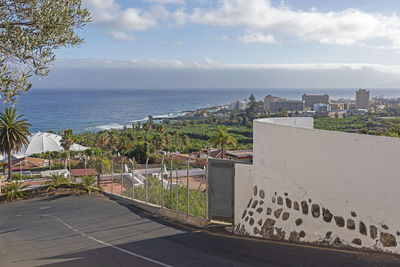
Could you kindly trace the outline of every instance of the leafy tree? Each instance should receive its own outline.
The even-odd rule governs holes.
[[[17,115],[17,110],[12,107],[5,107],[4,112],[0,113],[0,153],[8,155],[8,179],[12,179],[12,151],[19,152],[23,145],[28,145],[28,136],[30,135],[29,128],[30,124],[26,122],[26,120],[22,119],[22,115]]]
[[[157,132],[163,134],[165,133],[165,125],[161,123],[161,125],[160,123],[157,127]]]
[[[110,137],[109,136],[106,132],[102,132],[97,139],[97,146],[98,144],[99,148],[104,149],[106,148],[110,141]]]
[[[185,134],[182,140],[183,145],[185,146],[188,151],[189,143],[190,145],[190,140],[188,136],[186,135]]]
[[[88,10],[81,7],[81,0],[3,0],[0,4],[0,92],[4,102],[15,102],[18,95],[30,89],[31,84],[28,80],[32,74],[39,76],[46,76],[49,72],[49,66],[55,59],[55,55],[54,50],[63,47],[73,47],[82,43],[83,39],[79,37],[75,31],[81,28],[90,21],[90,15]]]
[[[235,146],[236,146],[238,142],[237,141],[233,136],[228,133],[228,130],[226,126],[225,125],[218,127],[218,130],[213,134],[209,140],[209,142],[213,145],[222,147],[221,148],[221,159],[223,159],[224,149],[225,145],[227,145],[231,144]]]
[[[166,143],[166,141],[163,135],[159,133],[157,134],[156,135],[153,140],[155,148],[159,151],[161,151],[165,145]]]
[[[247,109],[247,115],[252,121],[257,113],[257,105],[256,98],[255,98],[253,93],[252,93],[249,98],[249,107]]]

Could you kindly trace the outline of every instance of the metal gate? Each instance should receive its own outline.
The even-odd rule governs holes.
[[[234,185],[235,169],[235,165],[234,161],[229,160],[217,159],[208,159],[208,165],[209,201],[208,205],[209,209],[209,220],[217,220],[229,222],[233,222],[234,214]]]

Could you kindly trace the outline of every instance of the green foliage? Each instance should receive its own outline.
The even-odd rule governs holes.
[[[90,194],[94,191],[93,187],[96,182],[96,177],[93,175],[88,175],[90,176],[85,176],[81,177],[82,181],[81,184],[80,184],[83,189]]]
[[[209,142],[215,146],[220,146],[221,148],[222,154],[221,152],[221,157],[223,157],[223,154],[225,145],[229,145],[230,144],[235,146],[237,145],[237,141],[232,135],[228,134],[228,130],[226,126],[223,125],[223,126],[218,127],[218,130],[210,137]]]
[[[17,115],[17,110],[12,107],[5,107],[5,111],[0,114],[0,153],[8,155],[8,178],[11,179],[12,175],[11,171],[12,157],[12,151],[17,152],[21,150],[22,146],[28,144],[28,136],[30,135],[29,128],[30,124],[26,122],[26,120],[22,119],[22,115]]]
[[[24,189],[28,186],[24,185],[22,180],[15,180],[17,181],[13,181],[6,186],[7,199],[10,200],[16,199],[20,199],[24,197],[25,193]]]
[[[50,177],[50,181],[46,182],[46,185],[49,185],[47,191],[53,191],[59,189],[62,185],[71,186],[71,180],[65,177],[60,174],[55,173]]]
[[[177,210],[183,212],[187,212],[187,188],[182,185],[174,186],[172,189],[172,207],[171,204],[171,187],[164,187],[164,207],[170,209]],[[189,213],[196,216],[200,216],[204,217],[204,213],[206,210],[206,194],[199,190],[198,192],[195,190],[189,190],[189,206],[190,208]],[[148,202],[154,204],[161,206],[162,204],[162,182],[154,176],[148,178]],[[134,198],[142,201],[146,201],[146,193],[145,186],[135,187]],[[127,197],[132,197],[132,189],[131,189],[124,193]],[[177,200],[177,195],[178,197],[178,203]]]
[[[55,59],[54,50],[63,47],[69,47],[76,46],[82,43],[83,39],[78,36],[75,31],[81,28],[90,21],[90,15],[87,9],[81,8],[81,0],[8,0],[0,2],[0,55],[0,93],[4,102],[15,102],[18,95],[30,89],[31,85],[28,79],[32,73],[40,76],[44,76],[48,74],[50,65]]]

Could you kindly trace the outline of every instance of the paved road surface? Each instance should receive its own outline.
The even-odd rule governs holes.
[[[0,266],[356,266],[400,266],[400,260],[393,256],[346,252],[249,240],[211,235],[201,232],[178,227],[146,215],[99,196],[70,196],[60,195],[55,197],[21,201],[0,205]]]

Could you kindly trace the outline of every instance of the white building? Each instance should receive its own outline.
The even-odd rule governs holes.
[[[234,110],[245,110],[247,108],[247,104],[246,102],[241,100],[238,100],[231,103],[231,109]]]
[[[330,104],[318,103],[313,105],[313,110],[316,112],[326,112],[331,111],[331,106]]]

